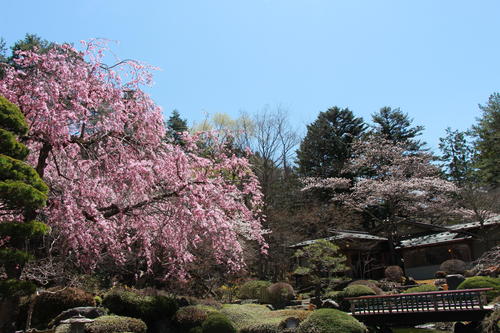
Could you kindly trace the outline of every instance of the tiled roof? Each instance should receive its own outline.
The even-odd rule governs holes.
[[[471,238],[473,237],[469,235],[464,236],[458,233],[452,232],[440,232],[442,233],[437,233],[409,239],[404,240],[400,242],[400,246],[397,248],[403,248],[414,247],[433,244],[443,243],[451,241],[461,240]]]
[[[324,240],[331,241],[345,239],[353,239],[368,240],[372,240],[383,241],[388,239],[386,238],[377,236],[361,232],[341,231],[337,231],[335,235],[325,238],[309,240],[295,244],[290,246],[292,248],[297,247],[301,247],[309,245],[314,243],[319,240]]]

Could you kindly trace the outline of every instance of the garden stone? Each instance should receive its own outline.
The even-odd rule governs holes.
[[[328,308],[339,309],[340,307],[338,303],[331,299],[327,299],[323,301],[322,300],[321,308]]]
[[[272,311],[276,310],[275,309],[271,304],[266,304],[266,307]]]
[[[297,328],[300,323],[300,320],[297,318],[293,317],[289,317],[284,320],[279,324],[279,328],[282,329],[292,329]]]
[[[93,307],[78,307],[69,309],[62,312],[49,323],[49,327],[53,327],[58,325],[62,321],[76,316],[80,316],[92,319],[94,319],[98,317],[103,316],[107,314],[107,310],[103,308]]]
[[[244,299],[246,300],[241,300],[241,303],[239,304],[258,304],[259,302],[259,300],[257,299]]]
[[[456,290],[459,284],[463,282],[465,279],[465,277],[463,275],[459,274],[453,274],[451,275],[447,275],[446,278],[447,283],[448,287],[448,290]]]

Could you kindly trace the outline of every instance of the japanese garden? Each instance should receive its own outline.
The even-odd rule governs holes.
[[[10,45],[0,42],[0,333],[28,332],[61,333],[235,333],[500,332],[500,91],[487,91],[488,100],[477,100],[477,118],[463,131],[449,126],[439,137],[439,150],[431,151],[422,136],[426,129],[402,108],[381,105],[369,118],[358,116],[355,109],[335,105],[315,111],[314,120],[298,129],[286,108],[270,106],[255,112],[207,114],[202,121],[188,120],[181,110],[162,110],[148,90],[157,69],[137,59],[113,58],[112,43],[99,38],[72,44],[52,42],[32,33]]]

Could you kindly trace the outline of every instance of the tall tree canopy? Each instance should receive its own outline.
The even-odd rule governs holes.
[[[332,107],[326,111],[320,113],[315,121],[307,126],[307,133],[304,139],[303,139],[297,152],[299,174],[303,176],[316,177],[335,177],[339,175],[344,163],[351,155],[351,143],[362,134],[365,128],[362,118],[355,117],[353,113],[347,108],[341,109],[337,107]]]
[[[166,123],[167,129],[167,136],[172,139],[174,143],[178,144],[182,142],[182,133],[188,131],[187,121],[181,118],[180,114],[177,110],[173,110],[171,115]]]
[[[186,265],[193,261],[197,248],[204,246],[218,263],[227,265],[230,270],[242,268],[240,237],[255,239],[264,247],[259,214],[261,198],[257,179],[251,170],[248,159],[225,153],[224,143],[214,144],[210,155],[199,153],[198,136],[184,136],[184,148],[164,142],[165,130],[160,110],[139,87],[152,79],[147,66],[136,61],[122,61],[113,66],[106,66],[101,60],[105,50],[98,40],[84,44],[85,51],[80,52],[68,45],[58,45],[41,54],[31,51],[18,51],[14,66],[7,67],[0,83],[0,93],[19,105],[28,122],[30,130],[24,140],[31,152],[28,160],[50,187],[48,205],[44,213],[48,223],[59,236],[57,244],[60,250],[76,259],[82,267],[91,269],[107,257],[119,264],[125,264],[132,256],[142,263],[143,267],[167,275],[183,277]],[[122,77],[130,77],[130,81],[124,82]]]
[[[423,126],[416,126],[412,127],[412,119],[398,108],[393,109],[387,106],[382,108],[376,113],[372,114],[372,120],[374,124],[372,133],[380,136],[394,143],[402,143],[406,145],[408,150],[412,151],[416,151],[422,148],[426,144],[415,138],[420,135],[424,128]]]
[[[479,170],[479,176],[484,184],[495,188],[499,186],[500,182],[500,93],[495,93],[490,96],[486,105],[479,105],[483,115],[478,119],[478,123],[473,128],[473,133],[475,136],[475,146],[477,153],[476,165]]]
[[[448,128],[446,128],[446,136],[440,139],[439,148],[441,151],[442,168],[447,178],[461,186],[469,182],[471,182],[474,176],[474,168],[473,164],[474,158],[474,150],[471,143],[469,133]]]
[[[457,187],[452,183],[440,177],[438,168],[431,163],[432,156],[426,153],[412,154],[406,154],[406,144],[395,144],[391,141],[378,137],[372,137],[365,140],[356,142],[353,146],[353,157],[348,160],[343,170],[343,174],[357,174],[357,178],[351,179],[346,177],[320,178],[307,178],[305,189],[316,188],[323,188],[344,189],[337,193],[333,193],[333,200],[345,205],[369,217],[372,223],[372,230],[386,235],[394,244],[401,229],[401,224],[421,219],[429,220],[439,219],[451,211],[453,204],[450,195],[456,193]]]

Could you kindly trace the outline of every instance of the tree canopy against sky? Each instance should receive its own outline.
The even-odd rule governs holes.
[[[141,259],[145,268],[159,267],[163,274],[183,277],[186,264],[194,260],[193,254],[196,247],[205,246],[218,263],[226,264],[229,269],[242,268],[240,237],[257,240],[264,247],[259,215],[261,196],[257,180],[251,170],[247,159],[226,154],[223,143],[213,145],[210,156],[198,154],[197,136],[184,136],[184,148],[164,142],[165,130],[160,110],[139,87],[152,79],[148,67],[136,61],[123,61],[111,67],[102,64],[105,48],[98,40],[83,44],[85,51],[80,52],[68,45],[56,45],[43,54],[30,51],[19,51],[14,66],[5,66],[5,74],[0,83],[0,93],[19,106],[27,119],[30,130],[24,140],[31,152],[28,160],[50,187],[48,205],[44,213],[49,224],[59,236],[57,244],[63,252],[75,257],[82,266],[90,269],[108,256],[120,264],[125,263],[130,255]]]
[[[424,127],[420,125],[412,127],[412,120],[407,113],[402,112],[399,108],[392,109],[391,107],[383,107],[376,113],[372,114],[373,128],[372,133],[379,135],[386,139],[392,141],[393,143],[406,144],[408,151],[416,151],[422,148],[426,144],[415,138],[422,134]]]
[[[493,93],[490,97],[486,105],[480,105],[482,114],[477,123],[473,128],[473,134],[476,136],[475,147],[477,151],[476,162],[476,167],[478,168],[480,178],[484,184],[495,188],[499,186],[500,182],[500,93]]]
[[[396,242],[401,230],[401,223],[411,222],[421,220],[428,221],[439,220],[453,212],[452,208],[454,204],[451,195],[457,192],[457,187],[452,183],[441,178],[437,167],[431,163],[432,156],[426,153],[412,154],[406,154],[406,144],[395,144],[388,140],[376,136],[363,140],[357,141],[353,146],[353,156],[347,162],[342,171],[343,174],[357,174],[354,179],[344,177],[320,178],[308,178],[304,189],[321,188],[342,189],[333,193],[333,200],[353,209],[369,217],[371,221],[371,231],[386,235],[392,244]]]
[[[307,134],[303,139],[297,152],[297,160],[300,175],[311,177],[334,177],[339,176],[345,162],[350,157],[351,151],[351,143],[361,135],[365,129],[365,125],[362,118],[355,117],[353,113],[348,108],[342,109],[336,107],[332,107],[326,111],[320,113],[315,121],[307,126]]]

